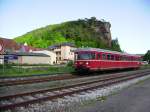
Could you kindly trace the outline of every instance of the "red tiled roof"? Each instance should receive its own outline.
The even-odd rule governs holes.
[[[20,49],[20,46],[13,40],[12,39],[0,38],[0,40],[3,44],[4,49],[18,50]]]
[[[31,51],[32,49],[32,51],[45,50],[41,48],[35,48],[31,46],[21,45],[23,46],[21,46],[24,51],[27,52]]]
[[[45,50],[41,48],[35,48],[31,46],[22,45],[18,43],[17,44],[14,40],[10,39],[2,38],[0,36],[0,40],[3,44],[4,50],[10,50],[14,52],[15,51],[17,51],[21,49],[21,48],[25,51],[23,52],[28,52],[32,50],[32,51]]]

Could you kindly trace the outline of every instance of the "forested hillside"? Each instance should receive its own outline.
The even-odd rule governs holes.
[[[30,45],[36,47],[43,48],[47,48],[48,46],[64,42],[70,42],[74,43],[77,47],[90,47],[101,48],[110,49],[114,50],[121,51],[120,46],[117,39],[113,40],[111,39],[111,35],[110,28],[111,26],[109,22],[105,22],[104,20],[98,20],[94,17],[89,18],[91,19],[81,19],[74,21],[70,21],[59,24],[51,25],[49,25],[45,27],[34,30],[23,35],[19,37],[17,37],[14,39],[18,42],[23,43],[27,42],[29,46]]]

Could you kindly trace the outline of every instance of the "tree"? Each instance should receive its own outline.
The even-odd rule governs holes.
[[[113,50],[117,51],[121,51],[121,49],[117,38],[115,39],[113,39],[111,43],[112,49]]]
[[[144,54],[143,60],[148,62],[150,65],[150,51],[149,49],[145,55]]]
[[[92,17],[89,19],[88,20],[89,25],[93,27],[94,26],[95,26],[97,21],[96,17]]]

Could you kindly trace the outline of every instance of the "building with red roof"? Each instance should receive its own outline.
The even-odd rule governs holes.
[[[0,43],[3,48],[3,52],[14,52],[19,50],[20,49],[20,45],[15,42],[15,41],[11,39],[1,38],[0,36]]]
[[[0,51],[2,55],[5,51],[5,53],[8,52],[29,52],[41,50],[45,50],[41,48],[35,48],[31,46],[29,46],[25,43],[26,44],[21,44],[16,42],[12,39],[1,38],[0,36]]]

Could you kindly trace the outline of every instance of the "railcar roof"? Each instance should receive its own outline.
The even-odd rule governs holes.
[[[133,56],[140,57],[139,55],[132,54],[117,52],[119,51],[114,51],[102,49],[96,48],[79,48],[75,50],[75,52],[86,51],[92,51],[103,52],[112,53],[116,54],[123,55]]]

